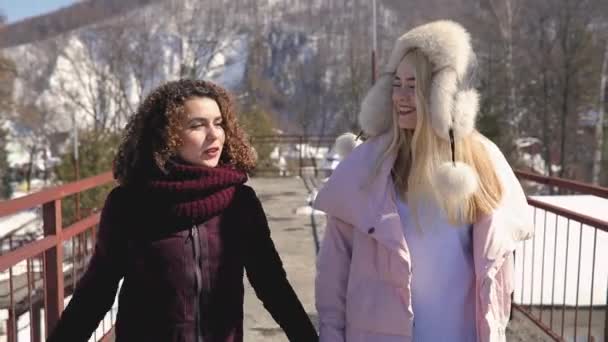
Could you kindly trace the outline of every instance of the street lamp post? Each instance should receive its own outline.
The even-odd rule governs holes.
[[[372,41],[371,64],[371,80],[372,86],[375,82],[377,77],[376,72],[376,62],[377,40],[377,11],[376,0],[372,0]],[[359,140],[364,135],[364,131],[363,133],[362,129],[356,137],[355,140]]]
[[[373,0],[372,4],[373,10],[372,8],[373,13],[372,18],[372,40],[373,40],[371,57],[372,77],[372,84],[374,84],[376,80],[376,62],[377,40],[377,11],[376,0]]]
[[[76,121],[76,117],[75,113],[72,114],[73,128],[73,151],[74,167],[75,179],[77,182],[80,178],[78,144],[79,144],[78,137],[78,130]],[[80,220],[80,192],[77,191],[75,201],[75,210],[76,220]]]

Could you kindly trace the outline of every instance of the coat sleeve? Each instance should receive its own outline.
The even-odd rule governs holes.
[[[124,272],[122,266],[124,262],[123,258],[126,253],[126,242],[117,234],[122,228],[119,222],[120,204],[117,199],[120,188],[115,188],[108,196],[103,208],[100,220],[95,249],[85,272],[79,281],[71,300],[63,312],[60,319],[48,338],[47,342],[61,342],[65,341],[82,342],[87,341],[113,303],[115,298],[119,282]]]
[[[525,193],[517,177],[505,157],[497,146],[485,139],[488,150],[503,188],[503,198],[496,211],[496,220],[500,220],[504,226],[503,230],[509,233],[509,238],[514,243],[532,238],[534,229],[533,216],[533,212],[529,207]]]
[[[313,342],[318,340],[317,332],[288,280],[281,260],[272,241],[266,216],[259,200],[252,189],[247,187],[248,195],[251,199],[247,206],[247,210],[251,210],[252,216],[252,225],[248,231],[247,239],[245,243],[246,248],[245,263],[246,274],[257,296],[274,319],[284,331],[290,341]]]
[[[345,342],[345,310],[347,286],[352,252],[353,228],[346,223],[328,214],[326,228],[317,261],[317,274],[315,283],[316,293],[316,306],[319,317],[320,342]]]

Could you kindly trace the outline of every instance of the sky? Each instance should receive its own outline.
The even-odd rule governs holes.
[[[12,23],[28,17],[34,16],[50,12],[55,10],[72,4],[76,2],[76,0],[0,0],[0,9],[8,19],[8,23]]]

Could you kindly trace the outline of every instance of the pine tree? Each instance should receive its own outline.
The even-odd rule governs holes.
[[[2,55],[0,55],[0,118],[11,112],[13,107],[13,100],[12,102],[14,82],[16,75],[16,68],[14,62]],[[5,199],[10,198],[12,194],[10,171],[8,160],[7,141],[7,133],[3,128],[4,121],[0,119],[0,198]],[[3,20],[3,15],[0,11],[0,26],[2,26]]]
[[[118,134],[111,133],[99,134],[92,131],[80,133],[79,150],[79,169],[80,179],[97,175],[111,170],[112,164],[119,142],[120,138]],[[107,194],[115,184],[108,184],[103,186],[87,190],[80,194],[80,218],[83,218],[98,210],[102,207]],[[76,176],[75,171],[74,157],[70,148],[69,151],[62,156],[56,171],[58,179],[64,183],[75,181]],[[64,222],[67,224],[73,223],[77,219],[75,202],[77,201],[74,195],[62,202],[62,213]]]
[[[257,155],[257,169],[268,169],[273,167],[270,157],[274,145],[256,138],[262,136],[269,136],[274,135],[274,124],[269,113],[255,106],[253,106],[248,110],[240,113],[239,118],[239,122],[241,126],[252,140],[252,144]]]
[[[7,135],[6,130],[0,129],[0,199],[8,199],[12,196],[12,191],[10,174],[10,170],[8,160],[8,154],[6,150],[6,145],[7,141],[6,137]]]

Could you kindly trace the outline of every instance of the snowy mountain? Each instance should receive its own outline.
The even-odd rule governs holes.
[[[103,125],[121,126],[140,100],[150,89],[164,81],[185,77],[207,78],[220,83],[238,93],[243,91],[245,75],[251,67],[251,43],[257,39],[265,49],[260,52],[261,76],[270,80],[280,96],[321,96],[323,88],[330,89],[337,85],[341,59],[350,43],[348,25],[357,25],[360,32],[366,24],[358,19],[368,17],[370,4],[360,1],[328,4],[324,1],[280,0],[235,0],[213,1],[172,0],[149,4],[125,14],[43,41],[6,48],[3,52],[17,62],[21,77],[17,83],[17,97],[24,97],[42,108],[53,112],[53,130],[70,130],[73,113],[82,128]],[[303,67],[305,73],[320,66],[324,68],[317,86],[298,81],[296,67]],[[369,58],[368,46],[357,52],[359,58]],[[369,33],[356,38],[364,46]]]
[[[256,104],[270,111],[281,130],[290,133],[338,133],[355,128],[359,103],[370,84],[371,26],[372,1],[363,0],[336,1],[308,0],[178,0],[152,1],[131,0],[141,4],[134,9],[44,40],[5,48],[2,52],[16,62],[19,74],[15,87],[15,98],[38,112],[38,122],[44,122],[44,128],[30,129],[30,133],[38,138],[63,136],[66,140],[74,126],[84,130],[119,131],[145,95],[162,82],[186,77],[208,79],[219,83],[233,91],[242,104]],[[378,1],[378,27],[379,55],[381,60],[403,28],[414,23],[410,13],[395,5],[393,0]],[[29,128],[20,123],[23,113],[12,114],[13,127]]]

